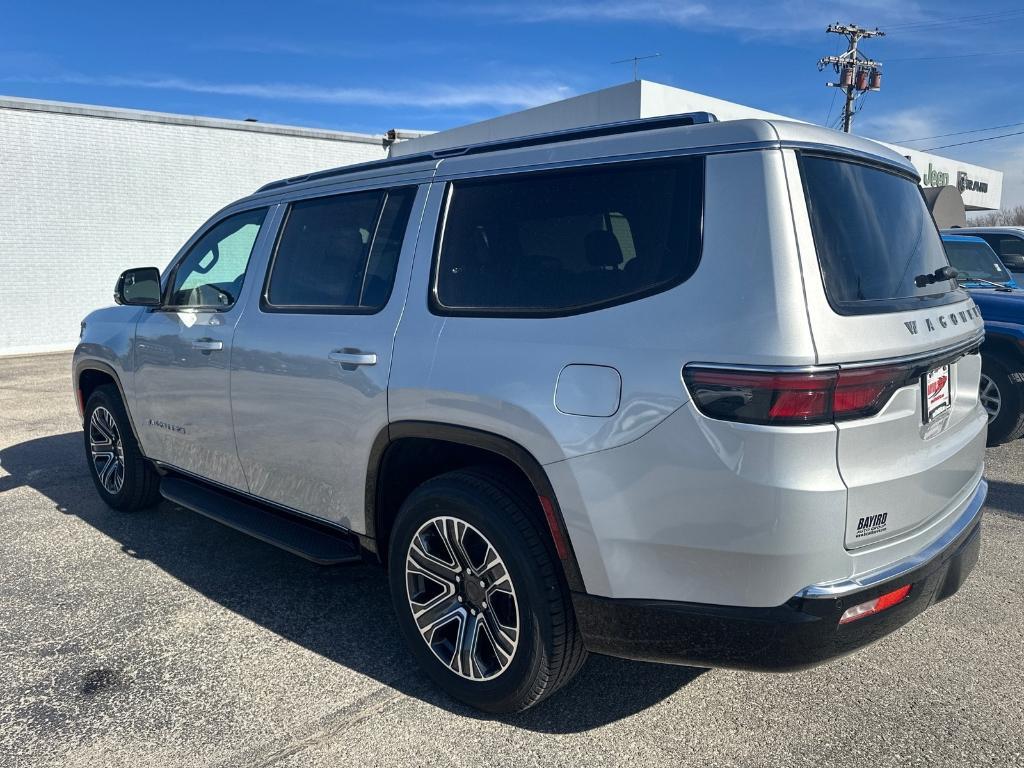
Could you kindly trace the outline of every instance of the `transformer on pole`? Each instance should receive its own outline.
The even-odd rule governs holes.
[[[842,124],[844,132],[850,133],[854,112],[853,107],[854,101],[868,91],[878,91],[881,86],[881,71],[882,63],[868,58],[858,50],[859,40],[876,37],[881,37],[886,34],[875,27],[872,31],[852,24],[842,25],[837,23],[829,26],[825,32],[846,36],[848,43],[847,51],[838,55],[825,57],[819,60],[818,67],[820,72],[830,65],[839,77],[837,82],[826,83],[830,87],[842,88],[845,93],[845,101]]]

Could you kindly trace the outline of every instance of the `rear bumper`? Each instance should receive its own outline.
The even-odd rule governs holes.
[[[596,653],[647,661],[709,667],[724,667],[765,671],[791,671],[809,667],[852,652],[896,630],[934,604],[956,593],[978,560],[981,537],[981,509],[987,490],[986,482],[980,481],[968,506],[949,532],[926,550],[873,575],[808,587],[781,606],[766,608],[735,607],[653,600],[613,599],[579,593],[573,595],[577,619],[588,649]],[[883,612],[840,626],[838,620],[846,609],[908,584],[912,587],[905,601]]]

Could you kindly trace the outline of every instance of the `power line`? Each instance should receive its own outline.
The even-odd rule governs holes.
[[[936,135],[911,139],[902,139],[892,142],[898,144],[907,143],[967,134],[1020,126],[1024,124],[1024,122],[1018,122],[1014,123],[1006,124],[983,128],[973,129]]]
[[[941,19],[900,24],[888,25],[888,30],[931,29],[953,25],[966,25],[994,23],[1006,20],[1012,20],[1024,16],[1024,8],[1017,8],[1000,11],[955,18]]]
[[[1024,135],[1024,131],[1018,131],[979,139],[927,148],[920,151],[929,151],[979,143],[1004,138],[1020,135]]]
[[[922,61],[952,59],[973,58],[979,57],[994,56],[1015,55],[1024,53],[1024,49],[994,52],[981,52],[966,54],[958,54],[935,56],[913,57],[895,57],[886,59],[889,61]]]

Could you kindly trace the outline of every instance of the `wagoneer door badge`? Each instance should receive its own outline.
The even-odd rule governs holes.
[[[929,332],[935,331],[937,327],[946,328],[951,325],[956,326],[963,322],[965,323],[972,319],[980,319],[980,313],[976,307],[972,307],[968,309],[956,312],[940,314],[935,318],[925,318],[923,327],[917,320],[903,322],[905,326],[911,335],[916,335],[921,328]]]
[[[187,433],[184,427],[157,420],[150,418],[148,420],[148,424],[159,428],[182,434]]]

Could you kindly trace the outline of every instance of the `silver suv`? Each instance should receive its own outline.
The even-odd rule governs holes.
[[[160,496],[320,563],[342,563],[370,554],[385,565],[401,632],[411,652],[443,690],[493,713],[525,709],[558,689],[579,669],[588,651],[657,662],[777,671],[808,667],[876,640],[958,590],[979,556],[986,415],[978,399],[982,321],[971,298],[957,286],[909,163],[878,144],[806,125],[755,120],[720,122],[702,113],[533,136],[344,168],[271,183],[212,217],[161,273],[155,268],[130,269],[119,279],[114,306],[89,315],[74,359],[74,383],[84,421],[85,448],[98,492],[110,506],[128,512],[154,504]]]

